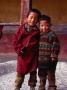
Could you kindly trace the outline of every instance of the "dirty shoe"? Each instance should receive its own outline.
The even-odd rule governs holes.
[[[14,90],[19,90],[21,89],[16,87]]]
[[[50,86],[49,85],[48,90],[58,90],[56,88],[58,87],[56,86]]]
[[[35,87],[30,87],[30,90],[35,90]]]

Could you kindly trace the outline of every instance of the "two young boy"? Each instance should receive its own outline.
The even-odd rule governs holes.
[[[30,85],[30,90],[35,90],[36,83],[37,81],[36,75],[36,73],[37,75],[36,70],[38,66],[38,74],[40,78],[40,85],[38,90],[45,90],[46,78],[48,74],[49,86],[49,90],[56,90],[55,79],[55,75],[56,65],[58,60],[59,44],[58,40],[55,34],[51,29],[50,31],[51,22],[50,17],[43,15],[41,17],[41,13],[36,9],[31,9],[33,10],[29,11],[26,21],[27,22],[22,25],[21,26],[16,34],[15,33],[14,40],[14,48],[18,55],[17,64],[17,75],[15,83],[15,88],[16,86],[15,90],[20,90],[21,87],[24,80],[25,75],[28,73],[30,73],[30,77],[28,83],[29,87]],[[37,24],[40,20],[40,26],[38,29]],[[40,31],[39,29],[40,27]]]

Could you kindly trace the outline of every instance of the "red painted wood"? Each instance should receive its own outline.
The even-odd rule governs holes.
[[[21,12],[20,23],[22,24],[27,15],[27,14],[29,10],[29,4],[30,0],[21,0]]]

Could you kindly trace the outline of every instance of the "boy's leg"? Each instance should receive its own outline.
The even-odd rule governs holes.
[[[30,86],[30,90],[35,90],[35,87],[37,82],[37,78],[36,73],[37,75],[36,71],[34,71],[30,73],[30,79],[29,77],[28,85]]]
[[[38,72],[39,77],[40,81],[39,89],[37,90],[45,90],[46,81],[47,77],[47,71],[44,69],[39,69]]]
[[[39,89],[37,90],[45,90],[46,81],[46,77],[38,77],[40,78],[40,82]]]
[[[56,84],[55,74],[57,62],[52,62],[54,63],[50,63],[49,67],[50,66],[48,73],[48,77],[49,85],[48,90],[56,90],[57,87]]]
[[[48,90],[56,90],[56,86],[55,81],[56,83],[55,76],[55,72],[48,72],[48,77],[49,85]]]
[[[21,87],[23,82],[24,82],[24,75],[20,74],[17,74],[15,82],[15,90],[20,90]]]

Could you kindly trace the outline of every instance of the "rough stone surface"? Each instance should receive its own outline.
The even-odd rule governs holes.
[[[16,61],[12,60],[13,61],[3,62],[5,63],[0,63],[0,90],[14,90],[14,83],[16,76],[16,71],[15,73],[16,67]],[[56,78],[57,90],[67,90],[67,62],[58,62],[57,67],[56,74]],[[29,74],[25,76],[25,79],[23,84],[21,90],[29,90],[28,82],[29,76]],[[39,78],[37,77],[38,82],[37,83],[36,90],[38,90],[39,82]],[[48,83],[48,82],[47,80],[46,87],[47,89]]]

